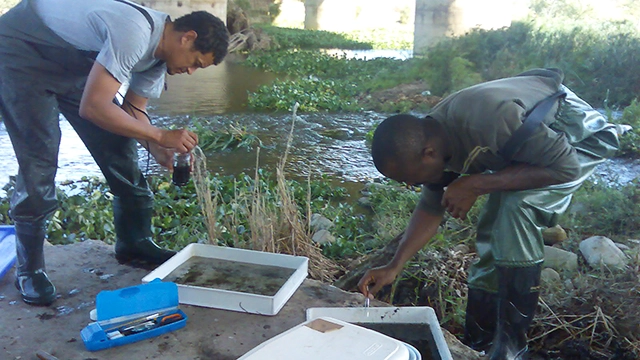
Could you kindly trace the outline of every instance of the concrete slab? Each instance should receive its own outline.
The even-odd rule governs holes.
[[[184,305],[179,306],[189,317],[185,328],[148,340],[96,352],[86,351],[79,332],[90,322],[89,313],[95,306],[95,296],[102,290],[112,290],[139,284],[149,270],[120,265],[115,259],[113,247],[100,241],[86,241],[62,246],[46,246],[45,251],[48,273],[58,290],[59,297],[50,307],[33,307],[22,302],[13,282],[14,278],[12,270],[0,282],[0,359],[36,359],[36,352],[42,350],[62,360],[91,359],[204,359],[227,360],[236,359],[261,343],[305,321],[305,310],[312,307],[363,306],[364,298],[361,294],[345,292],[338,288],[309,279],[305,281],[277,315],[265,316]],[[371,306],[390,306],[385,303],[374,301]]]

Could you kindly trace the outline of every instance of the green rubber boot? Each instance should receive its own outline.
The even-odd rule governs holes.
[[[465,322],[465,329],[463,343],[477,351],[487,351],[492,344],[496,329],[497,319],[497,295],[483,290],[469,288],[468,292]]]
[[[498,309],[497,327],[492,346],[488,354],[489,360],[524,360],[528,350],[527,341],[527,332],[533,320],[538,303],[541,268],[541,264],[536,266],[519,268],[497,267],[499,280]]]

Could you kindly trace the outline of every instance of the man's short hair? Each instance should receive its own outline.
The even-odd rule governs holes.
[[[198,35],[194,42],[194,46],[196,50],[204,54],[214,53],[214,65],[219,64],[227,54],[229,39],[229,33],[223,21],[217,17],[205,11],[196,11],[178,18],[174,22],[174,30],[182,32],[186,32],[191,30],[195,31]]]
[[[389,117],[379,124],[374,133],[371,149],[372,158],[377,169],[384,174],[388,170],[391,163],[395,163],[400,169],[406,169],[411,166],[420,162],[422,155],[422,151],[426,142],[430,137],[427,133],[427,127],[424,119],[405,114],[400,114]]]

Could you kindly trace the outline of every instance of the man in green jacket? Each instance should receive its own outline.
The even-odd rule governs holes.
[[[532,321],[538,302],[541,267],[544,257],[543,228],[555,226],[559,216],[567,209],[572,195],[593,171],[595,166],[618,151],[618,141],[615,126],[608,124],[604,117],[562,85],[563,73],[556,69],[535,69],[513,77],[491,81],[464,89],[445,98],[423,118],[406,115],[392,116],[381,123],[375,131],[372,146],[372,156],[377,169],[388,177],[401,182],[423,186],[422,197],[412,216],[395,255],[387,265],[369,270],[358,283],[360,291],[367,296],[372,296],[384,286],[391,283],[403,269],[404,264],[429,242],[436,232],[446,211],[453,217],[463,219],[480,195],[489,195],[477,225],[476,251],[479,258],[468,271],[468,297],[465,326],[465,343],[477,350],[488,351],[490,360],[522,359],[527,350],[526,333]],[[541,121],[527,133],[516,135],[516,130],[535,117]],[[542,107],[547,104],[548,110],[533,111]]]

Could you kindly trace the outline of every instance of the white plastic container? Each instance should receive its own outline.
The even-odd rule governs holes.
[[[379,324],[391,329],[393,325],[419,325],[424,326],[426,337],[430,337],[427,342],[429,343],[429,347],[432,357],[437,360],[452,360],[452,356],[445,339],[437,317],[434,310],[430,307],[337,307],[309,308],[306,312],[307,321],[320,318],[328,317],[354,324],[361,324],[366,327],[373,325],[370,327],[375,329]],[[407,339],[399,338],[398,340],[410,342]]]
[[[271,296],[182,284],[177,283],[180,303],[185,304],[243,312],[265,315],[276,315],[297,289],[307,276],[308,270],[308,258],[300,256],[295,256],[217,246],[204,244],[190,244],[171,258],[142,279],[142,283],[147,283],[157,278],[163,280],[181,265],[193,257],[203,257],[230,261],[242,264],[273,266],[292,270],[292,274],[275,294]]]
[[[239,360],[373,360],[401,360],[420,359],[412,356],[408,347],[404,343],[377,332],[339,320],[328,317],[323,317],[304,322],[273,338],[261,344],[238,359]]]

